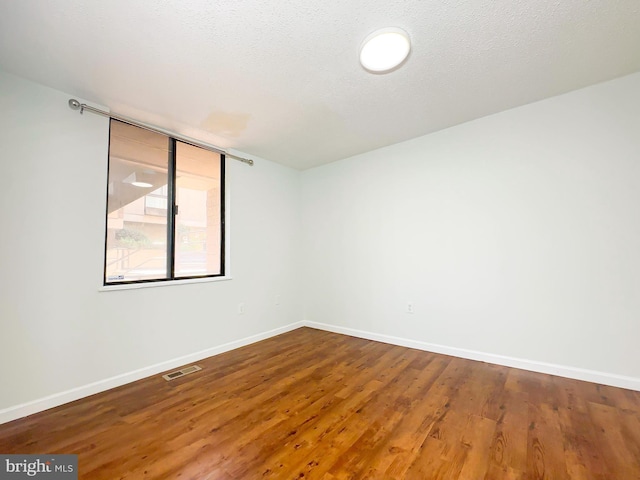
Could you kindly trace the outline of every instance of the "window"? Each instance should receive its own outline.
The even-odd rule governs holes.
[[[220,276],[224,275],[224,155],[180,141],[165,135],[112,119],[110,130],[104,281],[107,285]]]

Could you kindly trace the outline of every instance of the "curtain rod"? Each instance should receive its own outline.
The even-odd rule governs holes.
[[[86,104],[82,103],[75,99],[69,99],[68,104],[72,110],[79,110],[81,115],[86,110],[96,114],[122,121],[147,130],[165,135],[169,135],[174,138],[210,151],[219,153],[252,166],[254,165],[254,160],[245,158],[229,153],[225,150],[214,146],[201,143],[165,130],[140,123],[127,117],[101,110]]]

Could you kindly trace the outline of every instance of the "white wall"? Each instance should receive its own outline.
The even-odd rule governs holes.
[[[485,358],[501,360],[497,355],[562,366],[624,377],[630,386],[640,387],[640,90],[640,73],[495,115],[302,173],[306,319],[379,336],[390,335],[441,347],[452,352],[489,354]],[[404,313],[408,301],[415,303],[415,314]]]
[[[3,371],[0,386],[0,415],[5,409],[5,420],[30,410],[15,407],[79,387],[77,392],[37,404],[33,411],[89,392],[81,387],[268,331],[302,320],[297,274],[300,238],[299,201],[299,172],[259,159],[253,168],[229,159],[232,258],[231,265],[233,279],[228,281],[119,291],[98,292],[102,277],[108,131],[107,118],[71,111],[66,104],[71,96],[0,72],[0,150],[2,170],[0,176],[0,361]],[[237,315],[237,304],[242,301],[247,306],[245,315]],[[275,295],[281,295],[281,305],[275,306]],[[94,391],[110,385],[99,384]]]

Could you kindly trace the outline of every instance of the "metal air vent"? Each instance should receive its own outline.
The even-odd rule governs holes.
[[[163,378],[168,381],[178,378],[197,371],[202,370],[202,368],[196,365],[192,365],[171,373],[163,375]]]

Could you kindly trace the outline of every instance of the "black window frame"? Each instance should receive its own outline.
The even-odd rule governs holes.
[[[166,133],[158,133],[164,135],[168,138],[169,147],[167,197],[167,278],[153,279],[125,280],[107,281],[108,216],[109,176],[111,157],[111,130],[112,122],[117,121],[138,128],[144,129],[143,127],[115,118],[110,118],[109,127],[109,142],[107,156],[107,189],[105,199],[105,226],[103,274],[103,287],[142,284],[177,282],[188,280],[224,277],[226,273],[226,154],[214,149],[207,149],[202,146],[191,143],[182,139],[177,139]],[[176,184],[177,142],[217,153],[220,157],[220,273],[214,274],[183,276],[175,277],[175,217],[178,213],[180,207],[176,203]]]

